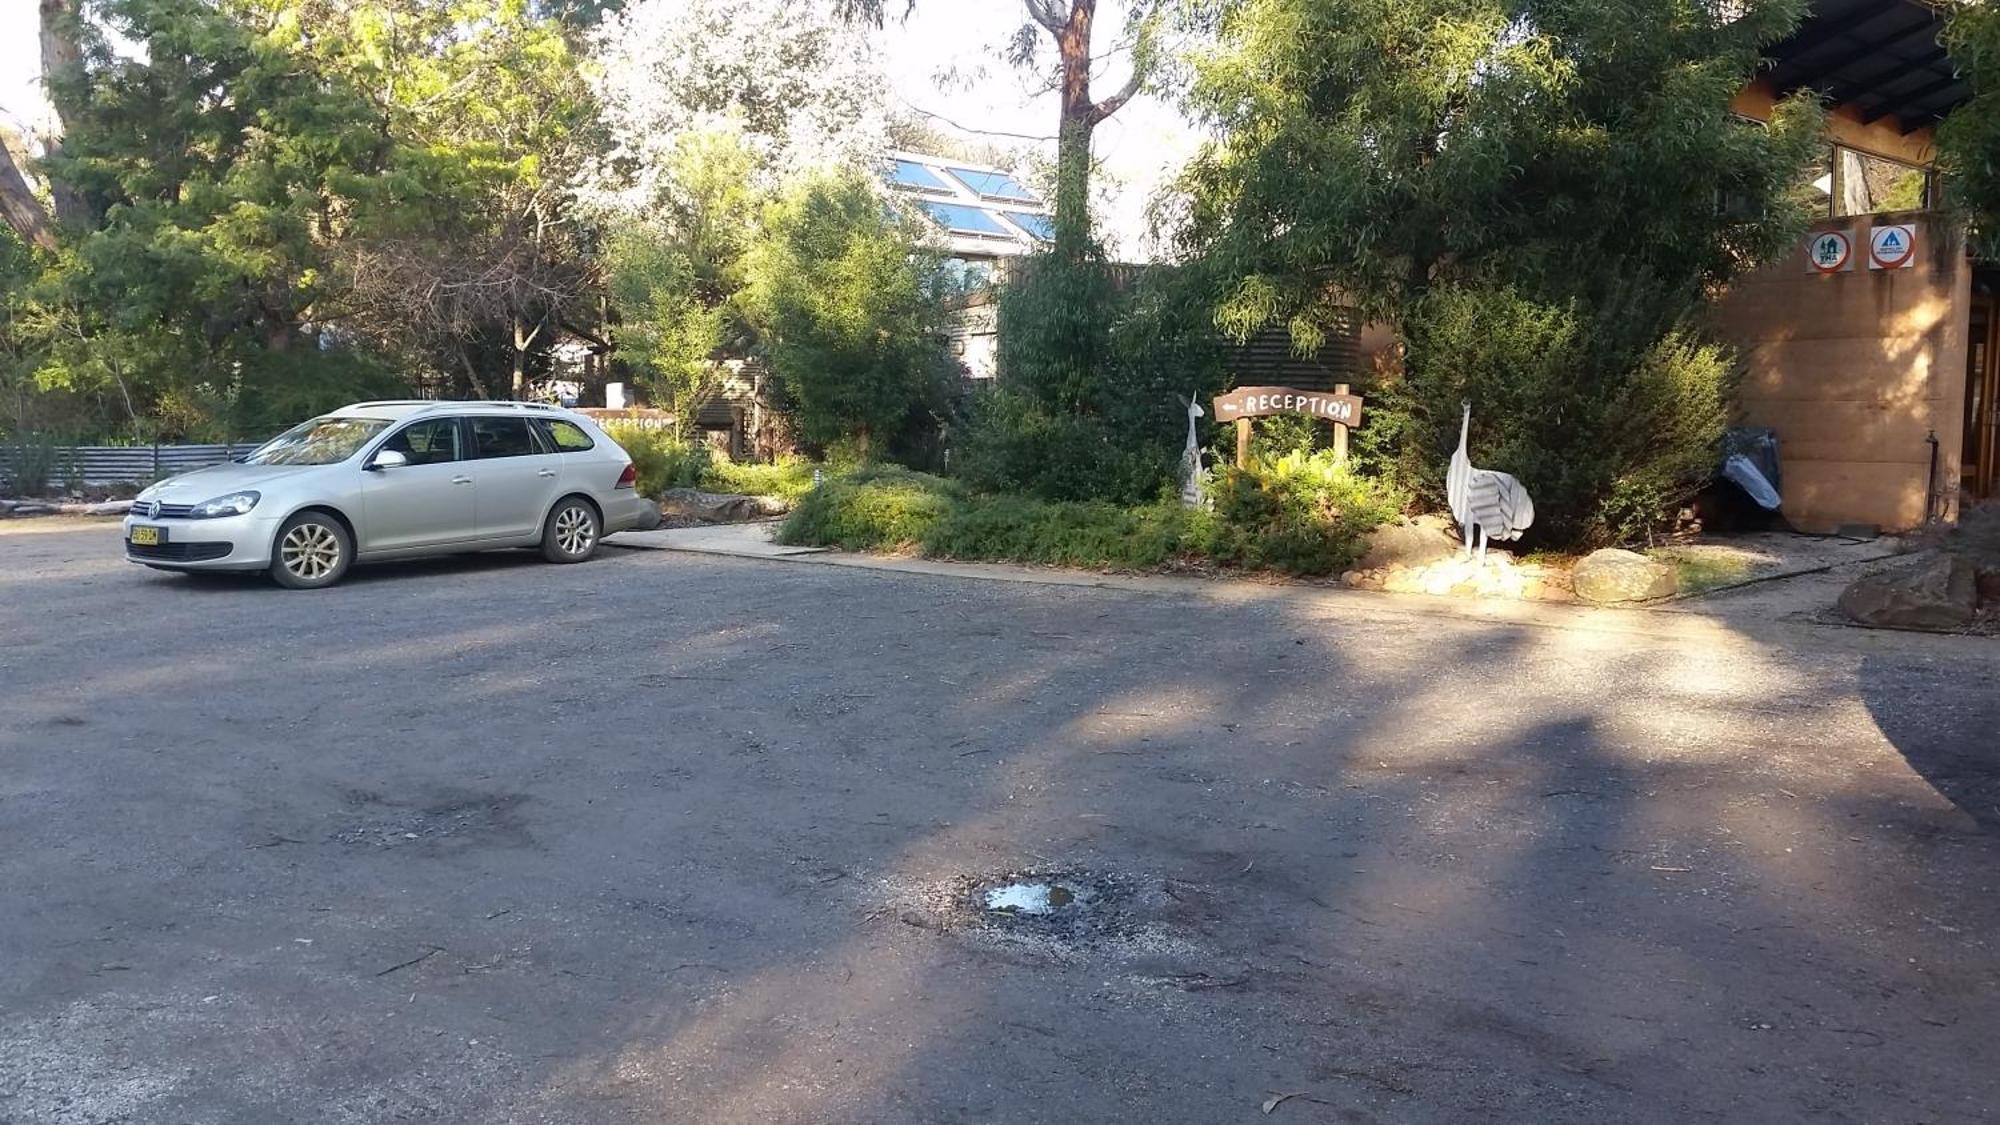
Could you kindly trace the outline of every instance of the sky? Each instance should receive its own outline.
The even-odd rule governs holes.
[[[974,129],[1052,138],[1058,110],[1057,95],[1035,90],[1039,77],[1007,66],[998,52],[1026,19],[1019,0],[922,0],[906,21],[892,21],[883,33],[884,52],[899,109],[923,111]],[[1109,189],[1102,233],[1115,254],[1128,259],[1149,257],[1144,209],[1157,187],[1193,153],[1199,137],[1172,106],[1152,95],[1142,94],[1097,128],[1094,149],[1104,173],[1099,184]],[[38,84],[37,6],[25,0],[0,0],[0,117],[16,127],[39,124],[45,112]],[[1126,77],[1124,58],[1107,58],[1093,90],[1100,98],[1120,88]],[[1119,24],[1113,4],[1105,4],[1097,28],[1099,44],[1113,41]],[[1015,137],[988,135],[984,138],[1007,148],[1036,142],[1053,156],[1053,139],[1030,142]],[[960,80],[940,84],[938,76],[956,73]],[[953,131],[943,120],[931,119],[938,128]]]

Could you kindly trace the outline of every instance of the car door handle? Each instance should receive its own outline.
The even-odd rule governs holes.
[[[557,471],[552,469],[545,469],[538,470],[538,476],[546,478],[551,478],[557,476]]]
[[[472,478],[465,476],[458,476],[450,479],[452,484],[459,485],[472,484]]]

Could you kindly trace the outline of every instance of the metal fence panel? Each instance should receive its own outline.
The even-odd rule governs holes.
[[[141,483],[227,462],[252,452],[260,443],[104,447],[100,446],[62,447],[55,450],[50,479],[52,487],[74,482],[90,485]],[[0,466],[8,465],[15,451],[0,444]]]

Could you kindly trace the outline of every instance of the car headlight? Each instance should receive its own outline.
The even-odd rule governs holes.
[[[190,518],[215,518],[242,515],[252,510],[260,499],[260,493],[253,491],[241,491],[215,498],[193,505],[189,513]]]

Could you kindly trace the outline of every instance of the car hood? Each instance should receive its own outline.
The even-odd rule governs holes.
[[[327,466],[276,465],[255,465],[230,463],[192,471],[164,480],[145,494],[147,498],[175,503],[196,503],[240,490],[260,488],[280,479],[320,469]]]

